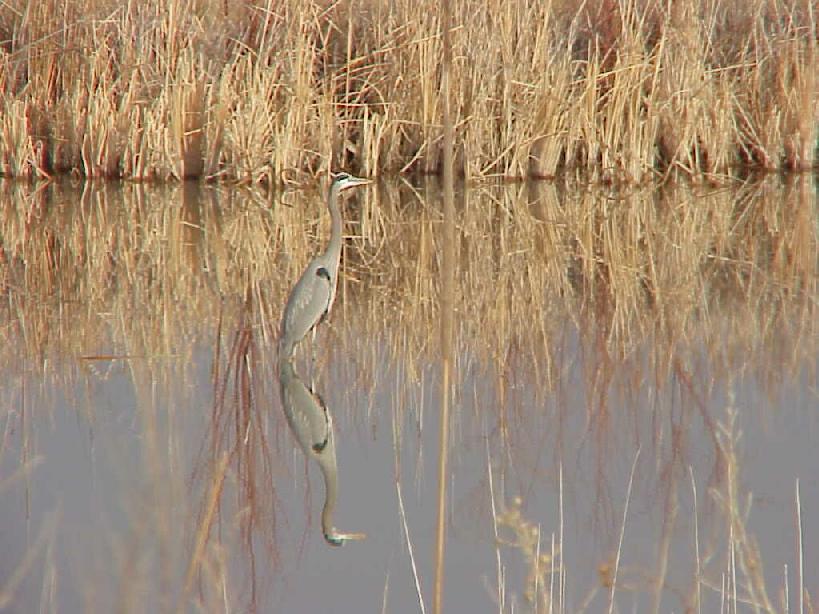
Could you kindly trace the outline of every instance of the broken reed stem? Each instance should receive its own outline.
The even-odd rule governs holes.
[[[697,614],[701,614],[701,575],[702,573],[701,568],[700,545],[699,533],[698,514],[697,493],[696,484],[694,476],[693,467],[690,465],[688,466],[691,483],[693,502],[693,509],[692,511],[694,523],[695,559],[695,588],[696,610]]]
[[[804,597],[805,593],[804,584],[804,561],[803,538],[803,530],[801,506],[800,487],[800,480],[796,479],[795,497],[797,520],[798,565],[799,579],[798,583],[799,595],[799,613],[804,614]]]
[[[420,585],[420,582],[413,548],[408,528],[405,509],[400,486],[400,481],[397,475],[395,482],[400,514],[405,537],[413,575],[414,586],[419,605],[419,609],[422,614],[426,612],[424,601]]]
[[[634,475],[640,454],[640,449],[638,446],[631,469],[624,506],[623,515],[616,556],[610,591],[608,610],[608,614],[613,614],[614,610],[614,601],[616,589],[617,579],[623,544],[627,515],[632,488]]]
[[[495,547],[497,594],[498,609],[499,614],[503,614],[505,606],[505,592],[502,583],[503,576],[500,549],[500,541],[498,529],[498,519],[495,498],[493,471],[489,446],[489,436],[484,438],[487,461],[487,475],[489,488],[490,506],[493,523],[493,536]],[[485,427],[483,432],[488,433]]]
[[[228,452],[223,452],[212,478],[211,485],[208,495],[206,511],[201,521],[196,534],[195,544],[188,567],[183,588],[176,611],[182,613],[185,609],[185,604],[197,572],[200,567],[205,548],[220,497],[229,460]]]
[[[558,611],[562,614],[565,610],[565,596],[566,582],[565,555],[564,532],[564,496],[563,463],[561,458],[559,469],[559,543],[558,547],[559,559],[559,588]]]

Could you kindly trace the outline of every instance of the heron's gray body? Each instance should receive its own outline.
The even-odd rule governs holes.
[[[287,421],[297,440],[306,455],[319,461],[320,465],[335,465],[334,445],[332,439],[332,419],[321,398],[304,384],[296,372],[291,361],[284,360],[279,362],[279,377],[281,397]]]
[[[306,386],[299,376],[290,360],[285,358],[279,360],[279,378],[281,399],[287,421],[306,457],[316,460],[323,475],[325,486],[325,501],[321,516],[322,532],[326,541],[335,546],[342,545],[347,540],[364,538],[363,534],[353,533],[343,533],[336,530],[332,522],[332,515],[336,504],[338,489],[338,476],[332,415],[318,395]]]
[[[342,191],[369,182],[340,172],[334,179],[328,191],[327,204],[331,218],[331,236],[325,251],[312,259],[293,288],[286,304],[281,324],[279,354],[288,358],[292,357],[296,345],[329,314],[336,296],[337,278],[342,246],[342,220],[339,208],[339,196]]]
[[[337,277],[338,259],[327,258],[322,254],[312,260],[294,287],[288,299],[285,309],[280,336],[282,353],[286,356],[291,357],[296,344],[302,339],[328,315],[334,301]]]

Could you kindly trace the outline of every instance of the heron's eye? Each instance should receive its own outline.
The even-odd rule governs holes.
[[[330,281],[331,277],[328,271],[325,267],[319,267],[316,271],[316,275],[319,277],[326,279],[328,281]]]

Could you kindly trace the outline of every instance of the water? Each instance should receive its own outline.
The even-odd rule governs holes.
[[[306,460],[283,418],[275,365],[275,340],[281,306],[305,262],[327,238],[326,216],[317,195],[289,193],[277,198],[229,188],[58,185],[38,190],[5,184],[0,280],[3,296],[0,408],[0,606],[12,611],[263,611],[304,612],[419,611],[419,597],[429,612],[434,571],[441,366],[440,348],[441,202],[437,187],[382,184],[347,203],[347,239],[336,308],[317,336],[314,367],[308,341],[297,357],[297,371],[320,394],[334,417],[340,493],[334,521],[339,530],[366,532],[367,539],[333,548],[319,530],[324,487],[318,467]],[[782,610],[799,611],[798,514],[801,510],[805,588],[819,583],[813,518],[819,506],[817,431],[817,202],[810,177],[784,187],[773,180],[735,190],[639,190],[624,196],[583,188],[559,190],[547,185],[475,188],[458,196],[454,313],[456,322],[444,600],[446,611],[607,611],[614,584],[614,611],[697,611],[714,611],[736,591],[739,611],[753,611],[749,597]],[[545,558],[532,576],[534,555],[554,556],[555,574]]]

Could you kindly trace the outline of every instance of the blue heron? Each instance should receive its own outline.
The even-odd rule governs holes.
[[[339,207],[339,199],[342,191],[369,183],[366,179],[357,178],[346,173],[335,174],[328,191],[327,204],[331,218],[331,236],[325,251],[313,258],[293,288],[286,304],[282,318],[279,342],[279,357],[292,358],[295,347],[312,329],[315,334],[315,327],[327,317],[335,299],[337,284],[337,277],[342,245],[342,219]]]
[[[306,456],[317,461],[323,475],[325,486],[325,502],[322,510],[321,521],[323,536],[328,543],[335,546],[342,546],[346,541],[363,539],[366,535],[359,533],[344,533],[336,530],[332,522],[332,516],[336,503],[338,491],[337,465],[332,415],[323,402],[320,396],[307,387],[296,372],[291,360],[283,357],[279,361],[279,378],[281,399],[287,421]]]

